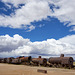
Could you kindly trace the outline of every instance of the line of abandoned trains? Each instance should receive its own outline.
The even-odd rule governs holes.
[[[60,67],[73,68],[74,67],[73,63],[74,61],[72,57],[64,57],[64,54],[61,54],[60,57],[50,57],[49,59],[43,58],[42,59],[40,55],[38,58],[32,58],[31,56],[27,57],[22,56],[15,58],[12,57],[8,58],[0,58],[0,63],[4,63],[17,64],[22,64],[31,65],[35,65],[39,66],[40,65],[45,66],[56,67]]]

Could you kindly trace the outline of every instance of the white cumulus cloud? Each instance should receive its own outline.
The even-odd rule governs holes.
[[[61,38],[58,40],[52,39],[48,39],[44,41],[41,41],[31,42],[30,39],[25,39],[21,36],[17,34],[16,34],[12,37],[8,36],[10,35],[0,36],[0,56],[5,57],[15,56],[19,56],[24,55],[24,56],[28,55],[35,56],[40,55],[45,56],[49,56],[50,54],[54,55],[58,55],[62,53],[67,54],[74,54],[75,52],[75,43],[74,38],[75,40],[75,35],[71,35]]]
[[[64,23],[65,24],[69,23],[68,26],[73,26],[71,25],[75,26],[75,9],[74,11],[75,7],[75,0],[68,0],[70,1],[66,0],[57,0],[57,2],[55,2],[55,0],[53,2],[53,4],[58,7],[59,7],[59,9],[53,8],[54,11],[52,15],[53,16],[59,20],[59,21]],[[69,31],[75,31],[75,27],[74,27]]]
[[[75,0],[68,0],[70,1],[66,0],[0,0],[3,2],[8,6],[10,6],[8,7],[12,6],[7,3],[13,4],[14,7],[18,8],[19,6],[19,4],[23,4],[25,5],[21,6],[21,8],[15,10],[14,13],[11,13],[10,16],[4,15],[0,15],[0,26],[8,27],[6,26],[13,28],[22,28],[27,29],[28,27],[29,31],[30,31],[34,29],[35,29],[35,25],[33,28],[30,27],[34,26],[30,23],[35,21],[37,21],[35,22],[42,21],[44,18],[44,20],[48,18],[46,17],[49,16],[57,18],[59,21],[64,23],[65,24],[69,23],[68,26],[72,26],[73,24],[73,26],[70,31],[75,31],[75,9],[74,11],[75,7]],[[51,4],[55,5],[53,7],[53,12],[49,5],[53,5]]]
[[[9,52],[16,49],[21,46],[23,46],[23,45],[28,43],[29,39],[23,39],[23,37],[22,37],[17,34],[12,37],[8,36],[10,35],[0,36],[0,52],[8,51]]]
[[[48,15],[49,17],[50,11],[49,5],[47,1],[42,1],[30,0],[32,1],[28,0],[28,1],[25,0],[21,2],[22,1],[18,0],[20,1],[16,0],[17,1],[13,0],[9,1],[11,0],[1,0],[4,1],[6,3],[11,3],[15,5],[19,5],[20,3],[24,4],[22,3],[26,4],[19,9],[15,10],[15,14],[11,13],[11,16],[3,15],[4,16],[0,15],[0,26],[8,27],[6,26],[13,28],[25,28],[23,29],[29,28],[29,31],[33,30],[34,28],[35,30],[35,26],[32,25],[31,22],[37,21],[35,22],[40,21],[47,18]],[[24,3],[25,2],[27,3]]]

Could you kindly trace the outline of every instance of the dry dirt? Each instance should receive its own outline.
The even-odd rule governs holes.
[[[36,67],[30,66],[20,65],[6,64],[1,64],[0,62],[0,75],[75,75],[75,70],[65,69],[56,68],[42,67]],[[47,74],[37,72],[37,69],[47,70]]]

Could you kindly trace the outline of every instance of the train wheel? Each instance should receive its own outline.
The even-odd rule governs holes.
[[[64,65],[64,68],[67,68],[67,65]]]
[[[50,64],[49,63],[49,67],[52,67],[54,65]]]
[[[74,66],[71,65],[70,64],[68,68],[70,69]]]
[[[53,67],[57,67],[57,65],[55,64],[53,64]]]
[[[57,64],[57,68],[62,68],[62,65],[61,64]]]
[[[66,66],[62,64],[62,67],[64,67]]]
[[[60,64],[57,64],[57,68],[61,67],[60,66]]]
[[[41,66],[40,63],[37,65]]]

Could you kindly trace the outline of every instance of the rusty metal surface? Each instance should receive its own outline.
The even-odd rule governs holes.
[[[61,54],[60,57],[64,57],[64,54]]]
[[[1,63],[6,63],[7,58],[2,58],[1,61]]]
[[[47,70],[38,69],[37,72],[39,72],[47,74]]]
[[[18,57],[16,58],[18,59],[23,58],[25,56],[20,56]]]
[[[72,57],[63,57],[62,59],[62,63],[60,64],[66,64],[73,65],[73,61],[74,61]]]
[[[27,57],[22,57],[20,58],[21,62],[30,62],[31,60],[31,56]]]
[[[2,63],[3,59],[4,58],[0,58],[0,63]]]
[[[11,60],[13,61],[10,63],[16,64],[20,64],[21,62],[21,60],[19,59],[15,59],[17,58]]]
[[[31,60],[31,56],[23,58],[26,60],[24,61],[30,61]]]
[[[53,63],[60,64],[61,64],[61,60],[63,60],[59,57],[51,57],[50,59],[49,57],[49,61],[48,59],[49,63],[55,64]]]
[[[47,64],[47,59],[45,58],[41,58],[41,56],[40,56],[37,58],[33,58],[30,56],[26,57],[22,56],[15,58],[12,57],[8,58],[0,58],[0,63],[7,63],[20,64],[24,63],[25,64],[33,64],[46,66]],[[59,65],[56,67],[61,66],[66,66],[64,65],[69,66],[73,66],[73,61],[74,61],[72,57],[64,57],[64,54],[61,54],[60,57],[51,57],[48,59],[49,65]]]
[[[47,63],[47,59],[43,58],[32,58],[32,62],[35,63],[42,65],[46,65]]]
[[[49,63],[53,64],[57,64],[66,65],[73,65],[73,58],[71,57],[51,57],[50,59],[49,57],[49,61],[48,59]]]
[[[38,57],[41,58],[41,56]]]
[[[15,58],[13,57],[9,57],[11,58],[7,58],[7,63],[11,63],[13,61],[11,60]]]

